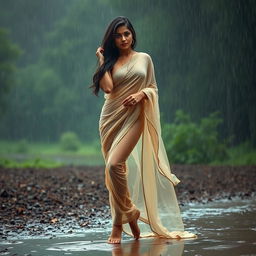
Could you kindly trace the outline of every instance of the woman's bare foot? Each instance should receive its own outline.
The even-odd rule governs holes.
[[[122,225],[116,225],[114,224],[112,228],[112,232],[109,238],[108,239],[108,243],[114,244],[118,244],[121,243],[122,227]]]
[[[138,225],[137,222],[140,216],[140,212],[139,209],[136,215],[136,218],[130,222],[129,223],[132,233],[133,233],[134,237],[136,240],[139,239],[140,235],[140,230]]]

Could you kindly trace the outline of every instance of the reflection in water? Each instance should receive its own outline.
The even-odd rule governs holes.
[[[171,242],[173,241],[169,240],[156,238],[152,240],[150,239],[136,240],[126,243],[118,244],[113,246],[112,252],[112,256],[148,256],[165,255],[168,246],[168,251],[169,253],[170,251],[172,256],[181,256],[183,252],[184,248],[184,241],[182,240]]]
[[[0,247],[4,246],[6,251],[2,250],[2,255],[27,255],[40,256],[44,255],[53,256],[61,255],[84,256],[122,256],[126,255],[131,256],[180,256],[183,254],[187,256],[193,256],[197,255],[210,256],[245,255],[249,256],[256,255],[256,244],[255,240],[256,230],[256,220],[255,216],[256,210],[256,198],[249,200],[232,200],[218,201],[206,204],[198,204],[190,205],[183,209],[184,219],[188,227],[187,230],[198,234],[198,239],[183,239],[179,240],[175,239],[144,238],[137,241],[125,236],[120,245],[111,245],[107,243],[106,238],[111,230],[111,225],[107,228],[99,230],[93,228],[86,233],[81,231],[73,235],[61,234],[61,236],[51,239],[23,239],[22,241],[14,240],[0,241]]]
[[[52,244],[50,247],[46,248],[46,250],[51,251],[79,252],[98,251],[94,254],[91,255],[98,255],[98,252],[102,252],[106,255],[111,255],[111,251],[113,256],[148,256],[169,255],[176,256],[180,256],[183,254],[184,246],[184,240],[171,239],[151,238],[145,238],[138,240],[125,240],[120,244],[109,244],[102,240],[100,241],[82,241],[64,242]],[[83,255],[82,253],[78,255]]]

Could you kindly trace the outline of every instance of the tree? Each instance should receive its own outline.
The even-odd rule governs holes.
[[[14,73],[16,70],[15,62],[20,54],[21,54],[21,51],[19,47],[11,42],[8,38],[8,31],[2,28],[0,28],[0,116],[2,116],[6,110],[6,106],[7,102],[6,101],[8,94],[13,86],[15,82],[14,79]]]

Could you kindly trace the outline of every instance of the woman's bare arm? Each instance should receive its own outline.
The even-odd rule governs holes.
[[[106,93],[110,93],[113,89],[113,82],[112,77],[109,71],[106,71],[103,76],[99,82],[100,88]],[[102,53],[105,50],[101,47],[98,47],[97,51],[96,52],[96,56],[98,57],[100,66],[104,63],[104,57]]]
[[[112,77],[110,73],[110,71],[106,71],[102,78],[101,79],[99,83],[100,84],[100,88],[106,93],[111,93],[111,92],[113,89],[113,82]],[[102,63],[104,62],[100,61],[100,65],[104,64]]]

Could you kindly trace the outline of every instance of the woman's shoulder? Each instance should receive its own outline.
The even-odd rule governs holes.
[[[137,52],[137,55],[144,59],[148,61],[152,61],[152,59],[150,55],[151,54],[149,54],[145,52]]]

